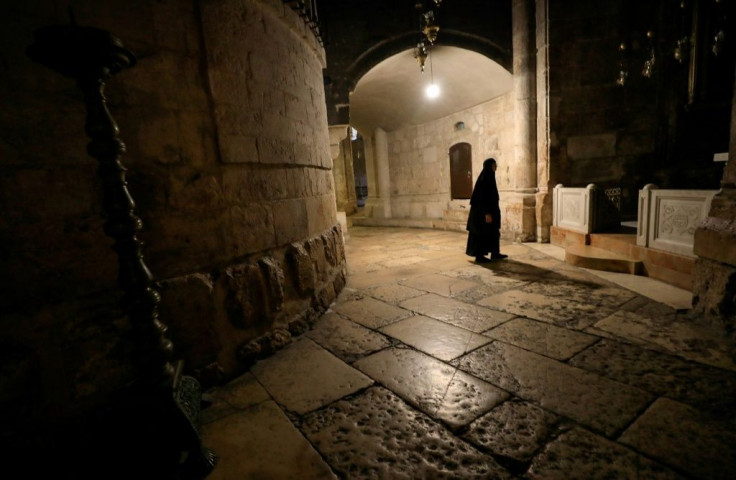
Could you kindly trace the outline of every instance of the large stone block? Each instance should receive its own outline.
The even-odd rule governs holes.
[[[314,234],[333,227],[337,223],[336,212],[336,203],[334,193],[329,193],[318,196],[310,197],[305,200],[306,204],[309,234]]]
[[[227,236],[228,240],[233,243],[233,253],[238,254],[255,253],[266,249],[276,244],[275,239],[275,229],[273,215],[268,207],[263,205],[255,204],[243,205],[230,208],[232,227]]]
[[[267,288],[259,266],[255,263],[231,267],[225,270],[224,274],[226,291],[225,302],[225,310],[232,325],[240,329],[264,329],[268,322],[266,304],[263,300],[267,294]]]
[[[177,210],[185,212],[202,213],[215,209],[220,209],[224,206],[224,202],[220,174],[216,173],[203,172],[199,170],[187,169],[180,169],[167,177],[168,185],[166,194],[170,205]]]
[[[270,138],[258,138],[257,143],[259,162],[266,164],[291,164],[295,163],[295,152],[293,142]]]
[[[567,150],[569,158],[574,159],[584,159],[614,157],[616,154],[616,142],[617,138],[615,132],[610,134],[590,135],[569,137],[567,141]]]
[[[336,241],[334,232],[335,231],[331,230],[321,235],[323,246],[325,253],[325,257],[329,264],[334,267],[338,264]]]
[[[216,360],[220,344],[215,330],[214,315],[213,281],[209,276],[201,274],[194,274],[161,282],[160,320],[169,327],[168,336],[174,344],[177,358],[183,358],[188,368],[201,369]]]
[[[703,315],[703,320],[712,326],[725,332],[732,337],[736,337],[736,267],[703,258],[697,258],[695,265],[695,270],[693,290],[693,312]]]
[[[258,263],[268,286],[268,298],[263,300],[268,300],[268,307],[271,312],[277,312],[282,309],[284,302],[284,293],[285,277],[283,269],[276,259],[269,257],[262,257]]]
[[[328,274],[326,253],[323,242],[321,237],[317,237],[315,238],[311,238],[305,243],[306,247],[314,266],[316,274],[317,273],[319,281],[324,281]]]
[[[305,294],[313,291],[315,287],[315,275],[314,266],[309,254],[302,244],[298,243],[294,243],[287,249],[286,256],[286,262],[290,271],[289,275],[298,293]]]
[[[280,201],[272,204],[271,209],[273,213],[274,224],[277,245],[284,245],[304,238],[308,236],[308,216],[306,202],[300,198]]]

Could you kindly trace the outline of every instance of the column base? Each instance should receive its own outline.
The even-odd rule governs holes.
[[[506,192],[501,192],[501,199],[500,203],[502,214],[502,220],[501,235],[503,239],[518,242],[533,242],[537,240],[536,205],[536,194],[532,193]]]
[[[391,204],[389,200],[367,197],[364,210],[366,218],[374,218],[387,219],[392,218]]]

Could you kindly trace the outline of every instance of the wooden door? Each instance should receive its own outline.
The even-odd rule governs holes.
[[[472,190],[472,162],[471,145],[468,143],[459,143],[452,146],[449,151],[450,163],[451,185],[451,199],[467,199],[471,198]]]

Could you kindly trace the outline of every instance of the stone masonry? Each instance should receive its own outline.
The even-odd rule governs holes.
[[[336,218],[332,168],[322,72],[326,61],[323,46],[299,14],[282,1],[258,0],[96,2],[84,0],[73,4],[77,23],[111,31],[137,56],[138,64],[109,80],[106,90],[108,105],[128,150],[121,160],[126,167],[128,186],[143,224],[144,259],[161,287],[160,317],[187,371],[199,376],[205,386],[240,373],[253,360],[282,346],[327,307],[344,285],[345,265],[342,234]],[[133,378],[128,322],[118,305],[117,260],[103,231],[102,200],[95,160],[85,153],[84,104],[74,83],[31,61],[24,53],[38,27],[69,23],[66,9],[19,3],[8,7],[0,20],[0,87],[4,104],[0,118],[0,238],[2,242],[0,304],[3,350],[13,353],[3,357],[1,370],[15,373],[0,393],[8,405],[20,405],[2,433],[12,435],[16,424],[69,417],[96,406]]]

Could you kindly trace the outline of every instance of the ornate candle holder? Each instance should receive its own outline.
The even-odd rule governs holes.
[[[189,477],[204,477],[213,469],[215,461],[214,454],[202,446],[199,430],[201,391],[198,380],[182,374],[182,362],[172,363],[173,343],[165,336],[167,328],[158,318],[159,293],[142,254],[142,243],[137,236],[142,228],[142,222],[135,212],[135,204],[128,190],[125,175],[126,169],[120,161],[126,147],[118,136],[119,129],[107,107],[104,92],[105,82],[116,73],[135,65],[136,57],[125,48],[119,39],[107,31],[74,25],[50,26],[35,31],[35,43],[29,47],[27,53],[31,59],[67,77],[75,79],[84,96],[87,113],[85,130],[90,139],[87,152],[98,161],[103,190],[103,206],[107,217],[104,232],[115,240],[113,248],[117,253],[119,266],[118,282],[124,293],[121,304],[131,323],[135,349],[134,362],[139,372],[137,384],[126,394],[126,409],[144,426],[139,439],[133,439],[136,445],[150,445],[156,452],[141,452],[140,457],[152,456],[155,464],[150,467],[161,471],[181,468],[182,453],[187,457],[183,469]],[[148,432],[153,432],[153,438],[144,438]]]

